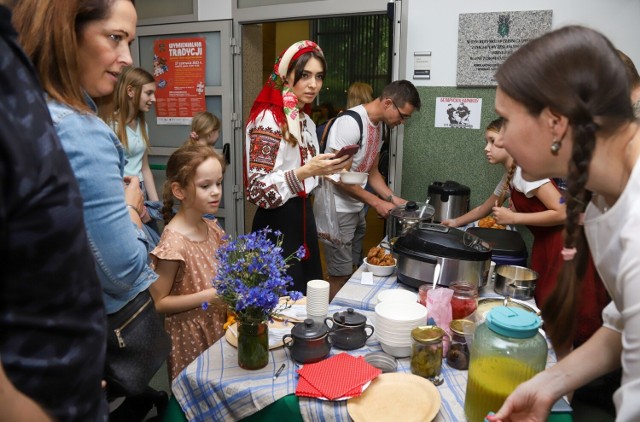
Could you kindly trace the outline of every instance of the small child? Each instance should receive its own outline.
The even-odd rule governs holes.
[[[507,151],[499,145],[503,120],[499,118],[490,123],[486,131],[486,145],[484,149],[489,163],[504,165],[505,174],[493,193],[484,203],[458,218],[442,221],[444,225],[455,227],[463,226],[493,213],[496,223],[500,225],[526,225],[534,237],[531,254],[530,267],[539,274],[534,295],[538,307],[542,307],[545,301],[555,286],[563,263],[561,252],[563,245],[562,229],[566,216],[566,207],[561,198],[561,191],[551,179],[545,179],[529,182],[522,177],[521,170]],[[601,325],[601,312],[609,300],[590,258],[583,280],[582,305],[580,310],[578,327],[574,337],[574,342],[576,346],[587,340]],[[508,196],[512,205],[508,208],[503,207],[502,203]],[[556,350],[557,357],[562,358],[569,350]]]
[[[505,174],[493,193],[484,203],[458,218],[443,221],[443,224],[454,227],[463,226],[486,216],[492,212],[497,224],[504,225],[525,224],[531,231],[534,237],[532,249],[531,267],[539,273],[535,293],[536,302],[540,307],[555,284],[558,272],[562,266],[562,259],[559,251],[562,249],[562,225],[566,218],[566,207],[561,202],[561,193],[549,179],[529,182],[522,178],[520,169],[516,166],[513,159],[506,150],[495,144],[500,139],[500,132],[503,123],[502,119],[496,119],[489,124],[485,133],[486,144],[484,151],[490,164],[502,164],[505,169]],[[509,196],[512,204],[509,208],[502,207],[502,202]],[[544,250],[549,250],[548,255]]]
[[[215,220],[202,219],[203,214],[215,214],[221,201],[224,160],[213,148],[201,145],[183,145],[169,157],[163,193],[164,206],[162,210],[166,225],[158,245],[151,253],[154,268],[159,277],[150,287],[157,311],[166,315],[165,327],[171,338],[173,346],[168,359],[169,379],[173,380],[183,369],[224,334],[223,325],[227,318],[226,305],[217,295],[216,291],[210,284],[217,271],[216,251],[223,241],[224,232]],[[180,201],[180,207],[176,215],[172,217],[174,198]]]
[[[202,111],[195,114],[192,119],[190,135],[185,144],[195,144],[206,145],[213,147],[218,139],[220,132],[220,121],[216,116],[209,112],[205,111]]]

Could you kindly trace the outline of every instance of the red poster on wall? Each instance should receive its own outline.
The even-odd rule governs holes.
[[[154,77],[156,81],[156,113],[158,125],[190,125],[192,116],[197,112],[206,110],[205,97],[205,38],[181,38],[179,39],[163,39],[154,41]]]

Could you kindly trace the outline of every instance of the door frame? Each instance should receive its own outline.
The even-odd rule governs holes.
[[[233,143],[234,135],[233,124],[234,115],[233,94],[233,71],[232,20],[221,20],[217,21],[206,21],[151,25],[138,27],[136,37],[131,46],[131,51],[135,67],[141,64],[139,38],[149,36],[160,36],[168,38],[188,33],[206,33],[219,32],[221,46],[220,62],[221,82],[219,86],[206,85],[205,90],[205,96],[219,96],[221,100],[221,114],[220,118],[222,132],[225,138],[224,144]],[[236,207],[238,203],[234,198],[234,189],[237,183],[234,177],[229,177],[228,171],[223,183],[223,206],[216,215],[224,220],[225,233],[233,234],[238,233]],[[161,147],[153,147],[149,156],[162,157],[168,157],[179,145],[175,148]],[[234,152],[234,148],[230,148],[230,163],[232,168],[237,160]],[[185,126],[185,139],[188,131],[188,126]],[[185,140],[176,140],[177,143]],[[221,149],[216,150],[222,154]]]
[[[279,21],[324,18],[334,16],[342,16],[352,14],[378,14],[386,12],[391,8],[395,14],[393,34],[394,40],[392,59],[392,80],[398,79],[400,68],[400,46],[406,43],[406,38],[401,42],[403,34],[401,30],[401,22],[402,0],[326,0],[244,8],[237,8],[237,0],[234,0],[232,12],[234,45],[237,49],[233,57],[234,87],[233,91],[234,101],[233,115],[238,116],[238,120],[242,120],[243,101],[242,72],[242,56],[240,49],[242,42],[242,25]],[[392,130],[390,148],[394,148],[390,154],[389,186],[393,190],[400,189],[402,150],[402,144],[403,128]],[[242,149],[245,141],[244,124],[239,124],[234,131],[234,147],[236,151],[236,156],[240,158],[235,161],[233,166],[241,175],[235,179],[242,182]],[[239,199],[236,209],[236,224],[240,233],[245,233],[244,218],[243,184],[241,182],[237,189]]]

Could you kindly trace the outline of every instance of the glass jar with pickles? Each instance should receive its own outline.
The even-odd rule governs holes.
[[[540,317],[532,313],[513,307],[498,306],[490,310],[485,321],[476,328],[470,350],[470,361],[464,408],[468,422],[482,422],[488,413],[500,409],[509,394],[521,383],[529,379],[545,368],[547,357],[547,342],[538,330],[542,323]]]
[[[411,333],[412,339],[412,344],[410,368],[413,374],[426,378],[435,383],[441,372],[443,352],[443,338],[445,331],[438,326],[420,326],[413,329]]]

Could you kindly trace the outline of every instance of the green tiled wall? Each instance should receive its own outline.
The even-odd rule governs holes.
[[[422,87],[418,87],[422,104],[421,110],[413,114],[405,125],[402,169],[402,197],[409,200],[425,201],[429,184],[435,181],[453,180],[469,187],[471,192],[470,208],[478,206],[493,192],[504,172],[502,165],[492,165],[487,162],[483,149],[485,145],[484,136],[486,125],[498,116],[494,112],[495,89],[491,88]],[[482,98],[481,129],[434,128],[436,97],[475,98]],[[518,228],[524,238],[530,253],[532,237],[526,228]]]
[[[485,145],[484,138],[484,129],[490,121],[497,117],[494,110],[495,89],[489,88],[418,87],[422,104],[421,110],[413,115],[405,124],[402,170],[402,198],[425,201],[429,184],[435,181],[453,180],[471,188],[471,208],[483,202],[493,191],[505,171],[502,166],[488,164],[483,149]],[[482,98],[482,106],[481,129],[434,128],[436,97]]]

